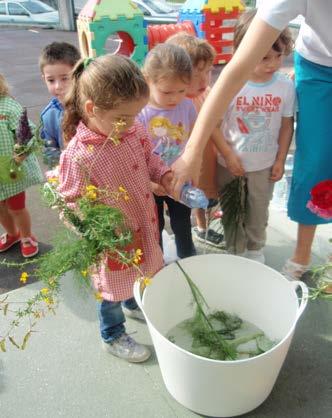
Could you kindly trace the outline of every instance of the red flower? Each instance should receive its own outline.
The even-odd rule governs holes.
[[[332,219],[332,180],[326,180],[319,183],[311,189],[311,200],[307,204],[307,208],[317,215],[325,219]]]
[[[332,211],[332,180],[326,180],[319,183],[315,186],[313,188],[311,191],[311,200],[313,204],[314,205],[321,209],[329,210],[331,209]]]

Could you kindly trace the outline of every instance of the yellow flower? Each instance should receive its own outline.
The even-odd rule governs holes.
[[[44,298],[44,302],[48,305],[52,305],[54,301],[53,300],[51,297],[46,297],[48,298]]]
[[[90,200],[93,201],[97,199],[97,192],[98,190],[96,186],[92,185],[88,185],[87,187],[86,185],[86,192],[85,196]]]
[[[44,289],[40,289],[42,290],[40,291],[42,295],[47,295],[49,293],[49,289],[47,288],[42,288]]]
[[[90,200],[93,201],[97,199],[97,193],[93,192],[90,192],[86,193],[86,197]]]
[[[25,284],[29,276],[27,272],[22,272],[20,279],[20,283],[21,282]]]
[[[81,273],[83,277],[86,277],[88,273],[88,271],[86,270],[82,270]]]
[[[119,119],[118,121],[114,122],[114,127],[115,129],[124,128],[126,125],[126,121],[123,119]]]
[[[58,182],[58,177],[49,177],[47,181],[49,182],[47,183],[53,184],[57,184]]]
[[[118,191],[121,193],[127,193],[127,191],[123,186],[119,186]]]
[[[94,295],[95,299],[99,302],[102,302],[103,300],[103,298],[100,292],[95,292]]]
[[[143,254],[143,253],[141,249],[137,249],[136,248],[135,253],[133,257],[133,263],[135,264],[139,264],[140,260],[141,262],[141,258]]]
[[[88,151],[90,152],[94,152],[94,145],[90,144],[89,144],[87,148]]]
[[[125,201],[128,201],[129,200],[129,196],[128,192],[123,186],[119,186],[118,191],[120,193],[120,197],[122,195],[124,196],[122,196]]]
[[[88,192],[93,191],[97,191],[97,187],[93,185],[90,185],[86,186],[86,191]]]
[[[144,277],[143,280],[144,285],[147,286],[151,283],[151,278],[147,277]]]

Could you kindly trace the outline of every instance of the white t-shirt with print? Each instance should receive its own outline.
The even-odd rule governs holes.
[[[258,83],[248,82],[240,91],[232,101],[225,115],[221,129],[226,139],[240,157],[243,167],[246,172],[258,171],[272,166],[275,160],[278,149],[278,140],[282,117],[292,117],[294,113],[295,91],[293,82],[285,75],[281,73],[275,73],[270,81],[265,83]],[[218,163],[226,167],[225,161],[220,154],[218,156]]]
[[[299,54],[308,60],[321,65],[332,67],[332,34],[331,30],[332,14],[332,0],[264,0],[259,3],[258,16],[267,23],[279,30],[284,29],[290,21],[300,15],[304,16],[304,21],[301,25],[299,35],[296,41],[296,49]]]

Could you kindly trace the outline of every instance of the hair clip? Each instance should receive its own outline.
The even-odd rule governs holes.
[[[92,57],[88,57],[84,59],[83,64],[85,70],[94,59]]]

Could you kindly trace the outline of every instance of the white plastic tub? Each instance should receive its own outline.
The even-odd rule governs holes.
[[[253,358],[236,361],[220,361],[203,358],[188,352],[169,341],[165,336],[169,330],[185,319],[192,317],[193,311],[191,292],[181,272],[175,263],[168,266],[158,272],[141,296],[139,283],[135,284],[134,292],[136,300],[144,313],[154,345],[165,385],[172,396],[184,406],[200,414],[217,417],[230,417],[240,415],[252,410],[261,404],[269,395],[274,385],[289,348],[296,324],[307,303],[308,291],[306,285],[301,282],[289,282],[277,271],[256,262],[236,256],[215,254],[210,254],[188,258],[179,262],[198,286],[211,308],[229,311],[260,327],[270,339],[281,341],[268,352]],[[299,285],[302,289],[302,299],[299,303],[295,290]]]

